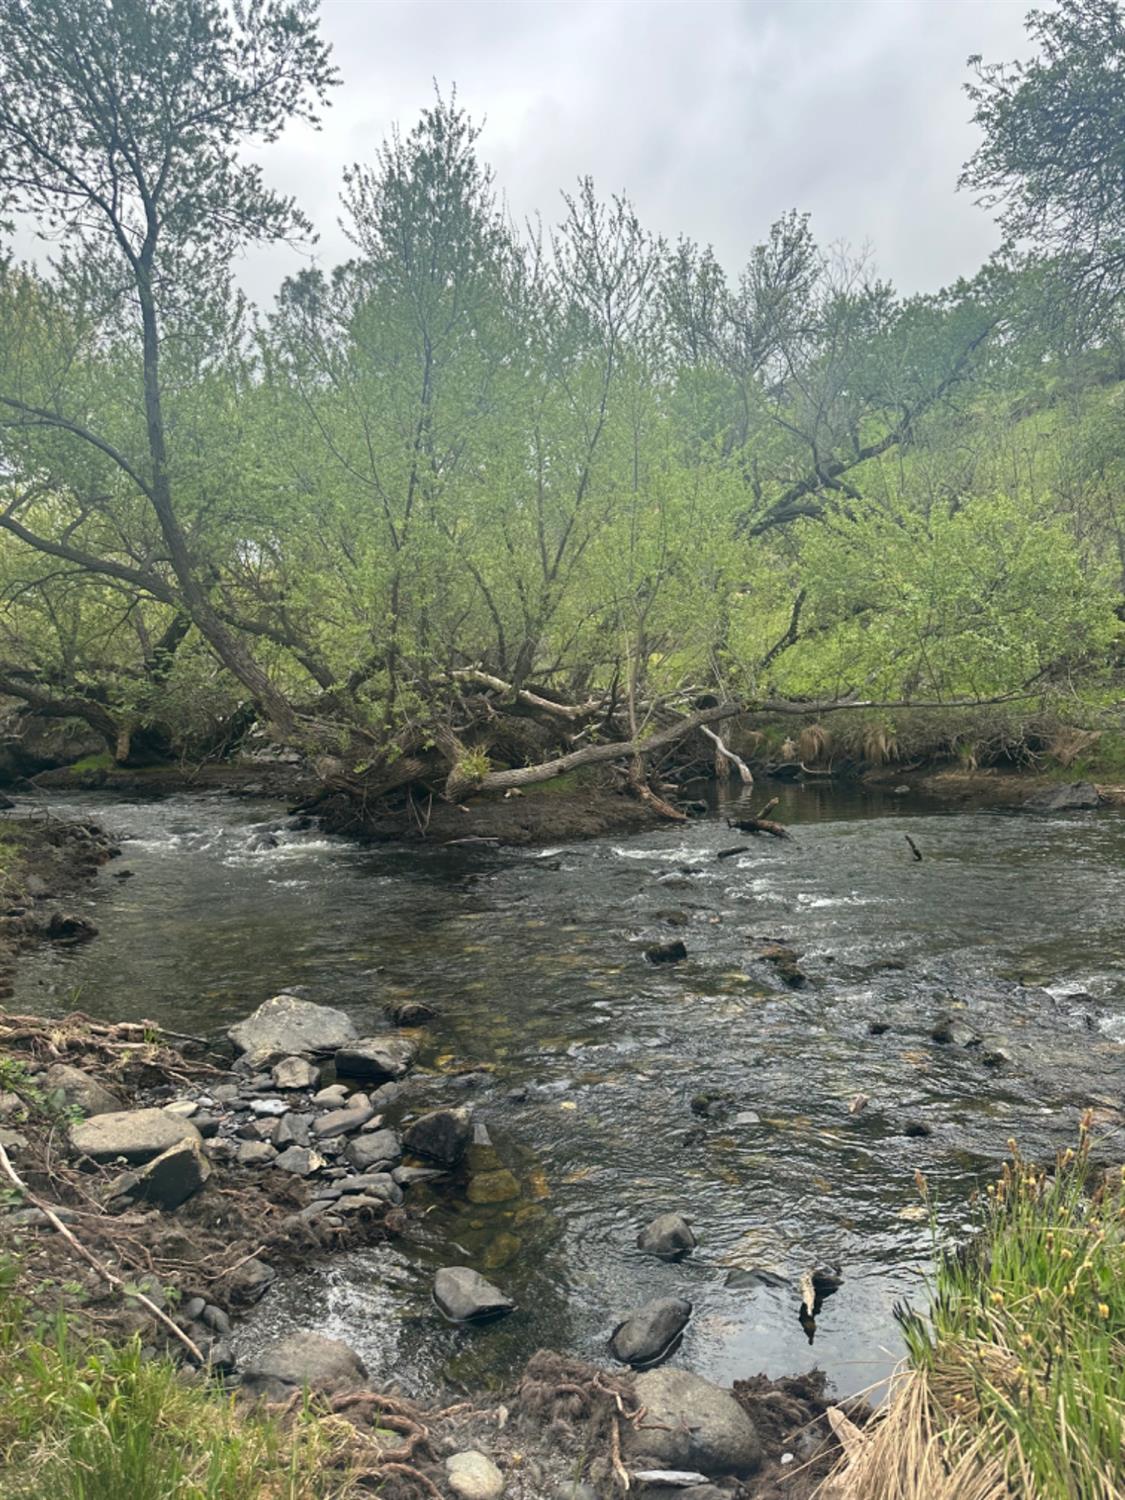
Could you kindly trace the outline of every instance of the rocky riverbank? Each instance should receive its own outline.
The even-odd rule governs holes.
[[[393,1462],[384,1479],[464,1499],[609,1495],[625,1485],[654,1497],[686,1485],[701,1500],[723,1493],[764,1497],[807,1495],[833,1457],[823,1380],[813,1377],[774,1383],[758,1377],[727,1390],[665,1363],[691,1313],[691,1302],[673,1298],[624,1312],[607,1348],[615,1363],[603,1370],[544,1351],[533,1358],[515,1390],[428,1411],[411,1404],[407,1395],[367,1392],[363,1362],[346,1346],[311,1329],[289,1334],[242,1363],[234,1355],[237,1319],[295,1266],[326,1258],[343,1247],[410,1235],[425,1214],[426,1190],[437,1181],[465,1190],[471,1202],[494,1202],[512,1189],[511,1174],[492,1150],[486,1123],[466,1104],[421,1109],[409,1079],[421,1025],[440,1024],[434,1010],[416,1001],[388,1014],[386,1031],[361,1038],[344,1012],[280,994],[218,1039],[180,1037],[143,1024],[112,1026],[77,1015],[49,1023],[11,1014],[0,1020],[0,1134],[12,1194],[0,1218],[0,1245],[18,1261],[24,1293],[44,1311],[61,1308],[87,1333],[139,1334],[152,1354],[169,1353],[256,1400],[283,1403],[306,1386],[322,1394],[326,1412],[351,1413],[369,1433],[397,1412],[416,1437],[398,1473]],[[471,1267],[449,1265],[433,1277],[434,1317],[470,1328],[513,1314],[514,1300]],[[667,1260],[691,1253],[695,1239],[687,1220],[669,1214],[639,1230],[638,1247]]]

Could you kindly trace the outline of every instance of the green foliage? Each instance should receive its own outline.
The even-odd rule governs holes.
[[[291,1429],[255,1415],[239,1413],[231,1396],[204,1384],[189,1385],[172,1363],[143,1355],[138,1337],[121,1347],[77,1335],[62,1316],[43,1326],[16,1293],[16,1266],[0,1262],[0,1490],[12,1500],[248,1500],[343,1500],[356,1492],[340,1449],[340,1435],[317,1422],[311,1411],[298,1412]]]

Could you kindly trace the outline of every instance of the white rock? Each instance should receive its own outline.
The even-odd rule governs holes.
[[[462,1500],[497,1500],[504,1490],[504,1476],[488,1456],[476,1450],[470,1450],[453,1455],[446,1460],[449,1488]]]

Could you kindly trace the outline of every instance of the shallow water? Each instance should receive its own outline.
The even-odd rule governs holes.
[[[470,1099],[522,1188],[518,1201],[476,1207],[458,1190],[408,1199],[429,1209],[410,1241],[344,1255],[272,1292],[240,1335],[245,1349],[290,1326],[314,1326],[350,1339],[377,1377],[395,1377],[411,1392],[508,1380],[532,1350],[547,1345],[598,1358],[618,1313],[652,1296],[685,1294],[696,1307],[677,1361],[723,1382],[761,1370],[775,1376],[821,1364],[842,1393],[868,1386],[899,1357],[893,1303],[918,1295],[931,1244],[913,1179],[924,1172],[945,1226],[967,1225],[966,1193],[1000,1158],[1008,1135],[1039,1151],[1072,1138],[1083,1105],[1125,1095],[1125,946],[1122,941],[1125,818],[1117,812],[1048,816],[942,810],[898,796],[787,786],[777,814],[794,827],[792,841],[746,840],[716,816],[634,837],[531,852],[461,847],[363,850],[316,833],[281,832],[279,848],[252,852],[254,829],[283,824],[283,810],[214,796],[136,803],[95,795],[51,800],[59,813],[90,815],[122,837],[124,852],[84,898],[102,935],[82,949],[37,953],[23,964],[13,1005],[52,1013],[76,1006],[109,1019],[151,1018],[185,1032],[217,1031],[283,988],[349,1010],[364,1033],[383,1029],[383,1003],[413,995],[437,1003],[409,1106]],[[469,1331],[444,1326],[428,1299],[433,1267],[475,1263],[516,1298],[520,1311],[501,1324]],[[669,1207],[692,1218],[700,1247],[679,1266],[645,1260],[632,1245],[638,1225]],[[975,1050],[936,1044],[930,1035],[937,1017],[959,1006],[975,1031],[1002,1039],[1012,1062],[989,1069]],[[799,1273],[827,1261],[842,1266],[844,1284],[823,1306],[811,1344],[797,1317]],[[794,992],[751,955],[758,937],[794,944],[811,983]],[[698,1119],[690,1101],[704,1090],[720,1091],[759,1123]],[[688,946],[688,961],[658,969],[644,962],[644,946],[678,936]],[[731,1271],[758,1267],[787,1276],[788,1287],[728,1287]],[[452,1073],[472,1063],[486,1070],[464,1091]],[[749,841],[748,853],[719,862],[716,851]],[[929,1124],[929,1138],[904,1135],[907,1120]],[[871,1103],[853,1116],[848,1101],[862,1091]],[[904,834],[917,841],[925,859],[913,861]]]

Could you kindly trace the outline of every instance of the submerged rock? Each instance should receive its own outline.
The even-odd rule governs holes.
[[[651,1301],[629,1313],[616,1327],[609,1341],[610,1351],[619,1362],[636,1366],[651,1365],[671,1353],[691,1316],[692,1304],[681,1298],[664,1298]]]
[[[1037,812],[1055,812],[1093,809],[1098,807],[1102,800],[1097,788],[1090,782],[1080,781],[1064,786],[1047,788],[1033,794],[1022,804],[1025,810]]]
[[[124,1110],[124,1103],[118,1096],[82,1069],[62,1063],[55,1063],[48,1068],[44,1076],[45,1088],[51,1092],[61,1092],[67,1104],[82,1111],[87,1117]]]
[[[438,1011],[427,1003],[418,1001],[404,1001],[391,1008],[389,1015],[394,1024],[403,1027],[416,1027],[424,1025],[438,1017]]]
[[[356,1029],[346,1013],[329,1007],[315,1004],[284,993],[267,1000],[243,1021],[229,1028],[227,1035],[237,1048],[251,1059],[265,1061],[297,1055],[324,1055],[335,1051],[356,1037]]]
[[[336,1071],[340,1076],[367,1079],[379,1082],[398,1079],[407,1072],[414,1057],[414,1046],[408,1039],[397,1036],[381,1036],[357,1039],[338,1049],[335,1058]]]
[[[697,1470],[709,1475],[747,1475],[758,1468],[762,1455],[761,1441],[753,1421],[731,1392],[688,1371],[665,1367],[639,1375],[635,1381],[636,1398],[647,1414],[635,1429],[630,1423],[625,1435],[628,1456],[656,1461],[661,1467]]]
[[[506,1168],[475,1173],[469,1183],[466,1195],[470,1203],[479,1204],[491,1204],[505,1202],[520,1197],[519,1183],[511,1171]]]
[[[134,1164],[143,1164],[184,1141],[199,1143],[202,1137],[190,1121],[179,1119],[160,1109],[147,1109],[101,1113],[72,1126],[69,1133],[70,1141],[75,1150],[97,1162],[109,1162],[121,1157]]]
[[[467,1106],[434,1110],[421,1116],[406,1129],[403,1137],[406,1148],[413,1153],[449,1166],[455,1165],[464,1155],[472,1140],[472,1114]]]
[[[656,965],[675,963],[685,960],[688,956],[686,947],[682,940],[677,940],[651,945],[644,950],[644,956],[649,963]]]
[[[149,1203],[166,1210],[174,1210],[203,1187],[211,1174],[211,1165],[203,1153],[199,1140],[183,1139],[143,1166],[118,1178],[110,1190],[110,1199],[133,1203]]]
[[[292,1388],[304,1388],[331,1394],[361,1387],[366,1382],[367,1370],[359,1356],[344,1342],[307,1330],[293,1333],[267,1346],[244,1367],[244,1382],[257,1389],[264,1387],[268,1390],[274,1384]]]
[[[497,1500],[504,1488],[504,1476],[492,1460],[484,1454],[475,1449],[455,1454],[446,1459],[445,1464],[449,1489],[461,1500]]]
[[[48,939],[61,945],[74,945],[91,940],[98,934],[98,929],[93,923],[84,918],[71,913],[54,912],[43,930]]]
[[[665,1260],[674,1260],[682,1257],[695,1247],[697,1241],[688,1221],[680,1213],[670,1212],[658,1216],[640,1231],[636,1239],[637,1248],[643,1252]]]
[[[476,1321],[508,1314],[514,1310],[515,1303],[497,1288],[469,1267],[450,1267],[439,1270],[435,1276],[433,1294],[438,1307],[447,1317],[456,1322]]]

